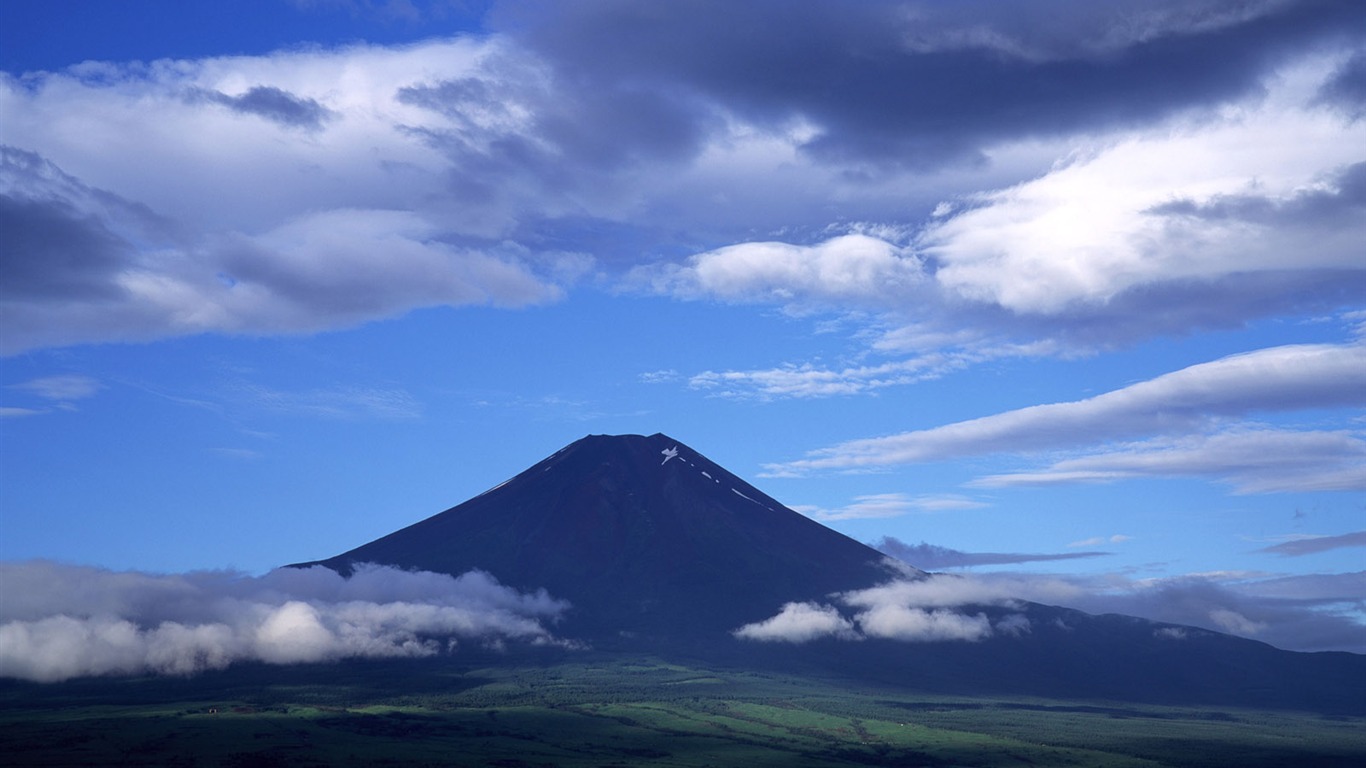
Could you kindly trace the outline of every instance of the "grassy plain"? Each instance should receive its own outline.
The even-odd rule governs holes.
[[[84,680],[52,685],[0,683],[0,765],[313,766],[654,766],[670,768],[800,766],[1358,766],[1366,764],[1366,718],[1275,711],[1175,707],[1092,701],[934,695],[893,687],[634,657],[574,655],[549,661],[455,657],[439,662],[363,663],[301,667],[242,667],[189,679]]]

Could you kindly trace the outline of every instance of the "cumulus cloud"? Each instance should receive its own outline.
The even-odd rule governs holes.
[[[1366,128],[1315,112],[1289,111],[1273,93],[1264,106],[1237,111],[1223,124],[1162,131],[1150,136],[1121,138],[1036,180],[981,196],[969,210],[930,225],[919,237],[918,248],[937,263],[936,280],[944,289],[972,300],[989,302],[1019,314],[1058,314],[1087,305],[1101,307],[1120,296],[1157,284],[1208,283],[1227,275],[1292,271],[1333,282],[1342,271],[1360,271],[1358,243],[1366,234],[1362,227],[1361,156],[1348,145],[1318,149],[1331,136],[1366,141]],[[1299,78],[1289,73],[1282,80],[1293,83]]]
[[[158,338],[203,332],[286,333],[347,326],[428,306],[520,306],[557,299],[588,264],[628,275],[625,285],[684,296],[805,308],[870,309],[910,326],[961,330],[1026,343],[1049,338],[1095,345],[1366,297],[1366,279],[1351,244],[1359,241],[1362,123],[1346,108],[1358,102],[1361,11],[1350,4],[1246,3],[1118,3],[1027,18],[1008,3],[913,7],[881,0],[854,9],[765,2],[638,12],[615,2],[497,6],[485,34],[396,46],[364,45],[149,63],[88,62],[59,71],[0,76],[6,144],[14,148],[0,171],[0,222],[5,230],[3,352],[88,341]],[[861,392],[927,375],[918,362],[886,371],[820,371]]]
[[[934,181],[949,197],[927,205],[919,227],[892,228],[898,234],[856,254],[841,238],[745,242],[696,254],[683,263],[646,270],[651,287],[681,296],[770,303],[796,308],[834,304],[876,309],[915,328],[972,329],[981,338],[1057,341],[1064,350],[1096,348],[1170,332],[1234,326],[1272,314],[1329,311],[1366,299],[1366,278],[1357,244],[1366,238],[1360,145],[1366,141],[1366,123],[1332,107],[1351,102],[1361,58],[1360,41],[1323,43],[1255,57],[1236,70],[1220,68],[1220,86],[1178,109],[1177,88],[1109,114],[1097,105],[1115,94],[1094,92],[1086,111],[1038,132],[1020,122],[1020,112],[982,124],[974,139],[962,131],[971,120],[940,103],[931,109],[904,94],[939,77],[900,84],[895,103],[914,104],[915,115],[897,121],[880,102],[876,124],[844,120],[867,90],[829,101],[796,88],[777,97],[757,83],[732,88],[731,99],[772,97],[770,117],[789,109],[811,125],[802,150],[822,163],[859,166],[868,189],[924,151],[943,164],[975,156],[983,167],[1008,165],[1012,148],[1030,135],[1050,160],[1000,186],[970,189],[945,176]],[[977,56],[992,56],[993,77],[1027,77],[1026,89],[957,105],[987,115],[1011,97],[1094,66],[1100,79],[1157,70],[1172,62],[1136,54],[1158,38],[1178,45],[1229,44],[1252,56],[1256,25],[1283,12],[1324,23],[1333,11],[1210,4],[1200,15],[1153,13],[1151,8],[1097,11],[1085,25],[1050,24],[1047,36],[1012,14],[978,9],[972,25],[943,9],[906,12],[875,4],[859,14],[819,19],[832,36],[807,42],[835,46],[817,61],[802,46],[803,68],[856,67],[833,40],[863,24],[929,31],[900,35],[879,83],[914,72],[921,55],[959,55],[953,88],[984,74],[964,62]],[[865,82],[879,60],[871,27],[857,45]],[[823,14],[806,12],[759,36],[803,28]],[[1026,114],[1052,99],[1041,91],[1019,108]],[[680,62],[668,75],[688,77],[701,62]],[[1060,90],[1075,100],[1098,80]],[[1039,115],[1044,121],[1060,119],[1076,102]],[[620,18],[598,21],[651,34]],[[660,62],[638,60],[617,50],[648,72]],[[1136,56],[1122,65],[1111,58],[1117,50]],[[706,45],[708,67],[722,53]],[[800,364],[773,373],[808,373]],[[1089,24],[1094,35],[1071,36]],[[917,122],[933,113],[934,127]],[[545,33],[567,47],[576,43]]]
[[[611,2],[524,4],[494,12],[494,23],[556,67],[605,91],[631,85],[714,95],[729,111],[767,128],[802,119],[809,127],[800,143],[802,154],[825,163],[845,163],[872,177],[889,167],[910,166],[920,170],[981,159],[982,148],[1013,134],[1038,137],[1158,121],[1198,104],[1237,99],[1254,90],[1260,78],[1299,51],[1321,45],[1360,20],[1359,8],[1270,2],[1120,3],[1081,6],[1049,1],[1028,15],[1009,2],[907,5],[887,0],[835,8],[816,3],[765,2],[707,4],[705,12],[681,7],[634,14]],[[953,61],[953,77],[944,76],[945,61]]]
[[[1366,404],[1366,344],[1336,345],[1324,344],[1274,347],[1202,363],[1084,400],[1034,406],[934,428],[885,437],[851,441],[812,453],[809,458],[769,466],[772,471],[796,472],[826,469],[842,469],[931,461],[983,454],[1064,448],[1137,435],[1191,431],[1218,417],[1235,417],[1254,412],[1290,411]]]
[[[5,262],[36,274],[22,278],[0,311],[7,328],[0,352],[11,354],[35,346],[131,337],[146,338],[211,331],[249,333],[308,331],[395,315],[417,306],[487,304],[517,307],[556,299],[561,290],[534,274],[515,254],[461,247],[443,241],[438,227],[411,212],[349,208],[306,214],[259,233],[223,232],[188,239],[145,209],[104,190],[89,188],[38,156],[5,148],[0,183],[8,182],[10,198],[37,212],[15,214],[32,226],[33,219],[53,218],[53,226],[14,246],[14,258]],[[67,245],[60,239],[82,229],[99,235],[92,245]],[[19,290],[33,281],[42,281],[50,290]],[[66,255],[54,262],[42,255],[56,248]],[[61,275],[49,264],[66,267]],[[22,267],[41,260],[45,266]]]
[[[349,579],[325,568],[279,569],[257,578],[229,572],[200,572],[172,575],[120,572],[39,561],[0,564],[0,579],[7,587],[0,596],[0,675],[48,683],[88,675],[190,674],[248,661],[282,664],[325,662],[345,658],[427,657],[454,648],[460,642],[495,643],[508,640],[538,644],[560,643],[546,628],[570,607],[543,591],[527,594],[503,586],[488,574],[475,570],[457,577],[362,564]]]
[[[399,90],[435,73],[470,73],[485,49],[472,41],[444,41],[404,48],[359,47],[140,65],[89,63],[60,72],[0,77],[0,107],[8,116],[0,173],[0,216],[18,236],[6,239],[3,354],[72,342],[154,338],[205,332],[268,333],[311,331],[395,316],[417,307],[470,305],[521,306],[555,300],[582,269],[584,254],[537,250],[504,241],[507,212],[498,208],[505,195],[457,194],[450,183],[466,176],[443,151],[415,138],[449,124],[449,118],[399,99]]]
[[[769,299],[784,303],[842,303],[866,301],[898,301],[923,280],[920,261],[900,246],[865,234],[846,234],[808,246],[776,242],[760,242],[737,244],[691,257],[686,265],[638,270],[635,279],[649,282],[656,290],[688,296],[704,295],[749,301]]]

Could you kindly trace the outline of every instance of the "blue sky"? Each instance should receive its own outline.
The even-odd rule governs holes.
[[[815,519],[926,567],[1009,581],[1026,598],[1206,626],[1302,650],[1366,648],[1366,9],[1354,2],[1001,2],[727,3],[346,1],[52,3],[18,0],[0,8],[0,559],[163,574],[226,568],[259,575],[283,563],[331,556],[465,500],[588,433],[669,433]]]

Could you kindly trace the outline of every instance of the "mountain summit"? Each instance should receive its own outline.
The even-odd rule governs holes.
[[[569,637],[590,638],[597,646],[618,639],[679,641],[691,638],[725,638],[738,627],[771,616],[786,602],[824,599],[829,593],[864,588],[893,576],[895,563],[875,550],[796,513],[686,445],[664,435],[585,436],[504,483],[453,508],[338,556],[314,562],[345,573],[364,562],[454,574],[477,568],[520,590],[546,589],[574,606],[559,631]]]

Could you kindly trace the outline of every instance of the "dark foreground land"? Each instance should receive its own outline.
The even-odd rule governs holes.
[[[274,667],[249,666],[187,679],[84,680],[52,685],[0,682],[0,765],[313,766],[746,766],[1357,766],[1366,765],[1366,717],[1295,712],[1010,697],[932,694],[833,679],[584,653],[551,659],[457,656],[438,661]]]

